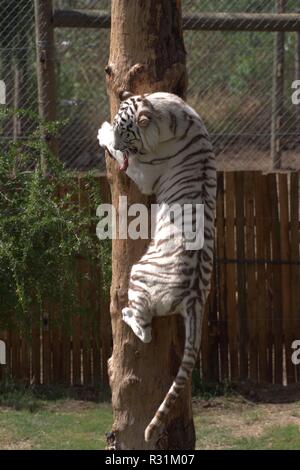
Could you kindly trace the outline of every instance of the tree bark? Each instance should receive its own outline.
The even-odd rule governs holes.
[[[183,323],[179,317],[158,318],[153,321],[153,338],[151,344],[143,344],[121,319],[121,310],[127,303],[128,278],[132,264],[137,261],[144,252],[148,244],[148,240],[125,240],[115,239],[112,248],[112,264],[113,276],[111,290],[111,315],[114,347],[112,356],[109,361],[109,370],[114,420],[112,431],[108,437],[108,448],[117,449],[194,449],[195,437],[191,403],[191,386],[187,387],[171,414],[164,433],[155,443],[149,444],[144,441],[144,431],[167,392],[178,370],[182,357],[184,334]],[[180,0],[154,0],[129,2],[125,0],[112,0],[112,19],[111,40],[109,64],[106,68],[108,92],[110,97],[112,118],[119,108],[119,92],[126,90],[137,94],[156,91],[168,91],[184,97],[186,89],[186,77],[185,52],[182,34]],[[108,178],[111,186],[113,204],[118,213],[119,195],[128,195],[128,206],[133,203],[149,204],[151,200],[141,194],[131,180],[118,170],[118,165],[107,157]]]

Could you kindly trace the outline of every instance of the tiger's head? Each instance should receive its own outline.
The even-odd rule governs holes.
[[[133,95],[128,92],[123,92],[120,97],[121,103],[119,110],[113,121],[113,127],[115,142],[115,148],[125,153],[140,154],[151,152],[155,148],[159,141],[159,128],[158,123],[159,115],[149,100],[147,100],[147,95]]]

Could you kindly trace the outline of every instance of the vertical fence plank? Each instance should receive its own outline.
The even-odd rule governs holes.
[[[43,369],[42,367],[43,385],[47,385],[51,383],[51,377],[52,373],[51,366],[51,348],[50,329],[50,325],[51,319],[49,305],[44,310],[43,314],[42,323],[42,347],[43,357],[42,361]]]
[[[91,330],[91,325],[87,324],[83,324],[82,329],[82,381],[83,385],[92,385],[92,353]]]
[[[21,354],[20,363],[20,375],[21,379],[24,384],[30,384],[30,355],[29,342],[30,344],[29,337],[23,332],[22,331],[21,337],[21,341],[20,356]]]
[[[82,362],[83,372],[83,384],[86,385],[91,385],[92,383],[92,351],[91,334],[91,330],[90,325],[83,327],[83,345],[82,343],[83,351],[83,358]]]
[[[246,290],[246,276],[244,260],[245,258],[245,227],[244,188],[244,172],[235,172],[235,195],[236,217],[236,242],[237,264],[237,278],[238,300],[238,314],[239,344],[240,372],[240,378],[244,379],[248,377],[248,334],[247,313]]]
[[[81,320],[80,316],[76,314],[72,316],[72,385],[81,385],[81,373],[82,369],[81,358],[81,342],[82,338],[81,331]],[[81,292],[81,256],[78,256],[76,260],[77,282],[76,288],[77,290],[77,298],[80,298]],[[77,178],[77,183],[76,194],[73,195],[73,201],[79,205],[80,191],[80,178]]]
[[[62,359],[61,326],[59,323],[59,310],[55,309],[53,311],[53,319],[51,333],[51,338],[53,358],[53,370],[52,374],[53,380],[52,378],[54,384],[62,384],[63,380]]]
[[[11,371],[12,377],[14,380],[18,380],[21,378],[20,359],[20,333],[18,329],[16,329],[10,332],[11,352]]]
[[[100,326],[101,348],[102,376],[103,383],[107,386],[109,385],[108,368],[108,361],[111,356],[112,346],[111,318],[110,315],[110,303],[109,299],[105,297],[104,288],[101,269],[99,270],[100,280]],[[111,197],[110,186],[106,178],[101,181],[101,197],[103,202],[111,202]]]
[[[257,294],[258,298],[258,337],[259,359],[259,378],[260,382],[267,382],[267,372],[268,364],[267,347],[266,324],[266,267],[263,261],[265,259],[264,220],[264,215],[265,217],[263,200],[264,194],[263,186],[264,182],[261,173],[255,173],[255,204],[256,226],[256,236],[257,256],[258,260],[257,267],[257,280],[258,290]]]
[[[287,174],[278,174],[280,210],[280,227],[281,249],[281,258],[287,262],[282,265],[282,287],[281,285],[282,293],[283,323],[284,333],[285,355],[286,379],[288,383],[293,383],[295,380],[294,368],[290,357],[290,353],[292,333],[292,328],[290,319],[291,309],[290,284],[291,278],[290,267],[287,263],[290,259],[290,248],[289,225],[289,206],[288,187]]]
[[[217,313],[216,290],[216,271],[215,266],[212,273],[211,290],[208,300],[208,368],[208,378],[209,382],[213,383],[217,383],[219,380],[219,343],[218,318]]]
[[[93,377],[93,384],[97,386],[101,383],[101,376],[102,364],[101,360],[100,337],[100,333],[99,318],[95,318],[95,320],[92,335],[92,359],[93,367],[92,371]],[[99,313],[99,308],[98,311]]]
[[[228,333],[230,360],[230,376],[232,381],[236,381],[239,375],[238,364],[237,323],[236,300],[236,266],[234,262],[227,262],[226,265],[227,287],[227,303]],[[229,171],[226,175],[225,202],[226,216],[226,250],[225,252],[227,260],[234,260],[236,257],[235,232],[235,199],[234,195],[235,191],[234,178],[234,173]]]
[[[93,312],[92,327],[92,379],[94,385],[98,385],[102,382],[101,375],[101,345],[102,339],[100,331],[100,315],[101,313],[99,296],[101,295],[101,273],[98,266],[93,266],[91,270],[91,304]]]
[[[86,259],[82,258],[79,261],[80,278],[79,283],[79,289],[80,303],[82,310],[82,316],[81,320],[82,326],[82,366],[83,370],[82,377],[84,385],[90,385],[92,382],[91,357],[91,326],[92,322],[91,299],[90,293],[91,287],[91,268],[89,263]],[[84,178],[79,178],[79,209],[84,216],[89,213],[90,209],[87,183]]]
[[[209,331],[208,322],[209,314],[209,297],[206,303],[202,324],[202,328],[201,351],[201,375],[202,381],[207,382],[209,381],[209,376],[208,364],[209,362],[208,357],[208,353]]]
[[[265,311],[266,319],[265,325],[266,331],[267,363],[267,382],[272,383],[273,379],[274,357],[272,327],[272,296],[273,274],[273,267],[271,263],[272,253],[272,219],[271,214],[272,208],[272,204],[266,183],[266,175],[263,176],[264,183],[262,188],[262,192],[264,211],[264,218],[263,225],[265,249],[265,257],[267,261],[266,266],[266,313]]]
[[[221,380],[226,380],[229,378],[228,359],[228,334],[227,330],[226,293],[226,269],[224,261],[225,257],[225,227],[224,204],[224,173],[219,172],[217,176],[217,206],[216,210],[217,214],[216,219],[216,253],[219,260],[216,264],[217,278],[215,293],[218,297],[219,323],[220,348],[221,372]]]
[[[71,322],[69,316],[65,316],[61,321],[61,357],[62,365],[61,363],[62,383],[67,386],[72,385],[71,368],[71,337],[72,331]],[[58,189],[59,195],[62,200],[65,197],[68,190],[65,186],[60,186]]]
[[[90,299],[89,299],[92,316],[90,324],[91,330],[91,361],[92,363],[91,376],[92,383],[97,386],[102,382],[101,372],[102,374],[101,353],[101,344],[102,340],[100,332],[100,320],[101,308],[100,308],[103,285],[101,269],[100,265],[95,265],[90,265]],[[102,180],[98,177],[96,181],[99,189],[100,198],[99,202],[105,203],[109,202],[109,196],[102,187],[101,181],[107,182],[103,178]],[[96,225],[91,226],[91,228],[94,238],[96,233]],[[101,188],[103,193],[101,195]],[[96,208],[92,209],[96,211]]]
[[[31,358],[32,363],[31,382],[34,384],[39,385],[41,382],[41,336],[40,323],[36,320],[32,328],[32,354],[31,352],[32,360]]]
[[[72,384],[75,385],[81,385],[81,324],[80,317],[77,315],[72,318],[72,373],[73,371]]]
[[[300,338],[300,316],[299,312],[300,304],[300,293],[299,289],[300,283],[300,265],[295,263],[299,262],[299,233],[299,188],[299,173],[295,172],[290,174],[290,211],[291,243],[291,258],[294,263],[291,267],[291,313],[292,337],[290,338],[291,342]],[[300,381],[300,365],[295,365],[295,380]],[[287,348],[289,356],[292,353],[291,349]]]
[[[283,334],[282,311],[281,272],[281,265],[274,263],[272,266],[273,281],[272,288],[272,329],[274,345],[274,377],[273,381],[277,384],[281,384],[283,380]],[[272,259],[273,261],[279,258],[281,253],[280,224],[279,215],[279,196],[278,192],[276,174],[267,175],[267,184],[268,192],[271,202],[271,229],[272,251]]]
[[[110,319],[110,312],[109,301],[103,299],[103,302],[101,302],[101,312],[100,323],[101,345],[101,351],[102,373],[102,379],[104,384],[108,386],[109,385],[108,368],[108,361],[111,356],[112,346],[111,328]]]
[[[64,321],[62,328],[62,380],[64,385],[68,386],[72,384],[71,371],[71,327],[69,322]]]
[[[249,352],[250,364],[249,377],[254,382],[258,382],[258,353],[257,330],[257,295],[256,272],[256,265],[250,260],[254,260],[256,256],[255,251],[255,230],[254,207],[255,173],[249,171],[245,176],[245,191],[246,241],[246,258],[250,261],[247,265],[247,300],[247,314],[249,329]]]

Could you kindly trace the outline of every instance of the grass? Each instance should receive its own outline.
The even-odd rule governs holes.
[[[110,430],[112,422],[112,411],[109,403],[110,395],[108,391],[101,388],[91,390],[80,387],[69,388],[59,387],[26,387],[21,384],[16,384],[8,380],[0,383],[0,449],[9,449],[82,450],[105,449],[105,433]]]
[[[256,436],[245,436],[239,439],[236,435],[237,428],[225,426],[220,426],[217,421],[205,420],[196,417],[197,441],[197,448],[206,450],[210,449],[245,450],[300,450],[300,426],[295,424],[283,425],[279,425],[268,427],[266,422],[266,430],[260,433]]]
[[[195,422],[197,438],[197,448],[206,450],[217,449],[240,450],[289,450],[300,449],[300,400],[295,402],[275,404],[271,403],[252,403],[237,395],[229,395],[225,397],[218,397],[207,402],[195,404]],[[206,407],[210,402],[210,406]]]
[[[283,426],[276,426],[272,427],[267,431],[257,438],[253,437],[240,439],[233,443],[233,449],[250,450],[300,450],[300,427],[294,424]]]
[[[14,409],[4,408],[0,409],[0,449],[29,449],[58,450],[96,450],[105,448],[105,433],[109,431],[112,423],[112,414],[110,405],[102,403],[98,404],[94,403],[77,402],[69,399],[67,400],[61,400],[47,405],[43,403],[40,409],[34,412],[25,409],[18,411]]]
[[[105,394],[99,391],[94,395],[95,400],[83,400],[78,392],[61,389],[28,389],[7,385],[0,392],[0,449],[27,449],[88,450],[105,448],[105,433],[110,431],[112,423],[112,412],[109,402],[99,402],[99,396],[102,400]],[[220,390],[213,392],[210,388],[203,390],[204,396],[194,399],[194,411],[197,440],[197,449],[236,449],[247,450],[280,449],[287,450],[300,449],[300,399],[291,403],[256,403],[250,402],[238,394],[233,394],[227,386],[224,395],[220,395]]]

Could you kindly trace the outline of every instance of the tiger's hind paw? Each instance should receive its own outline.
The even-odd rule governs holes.
[[[129,326],[130,326],[133,331],[138,338],[145,343],[150,343],[152,338],[151,333],[151,325],[146,325],[148,326],[144,327],[140,324],[139,323],[135,317],[134,314],[133,310],[127,307],[122,310],[122,318],[125,323]]]

